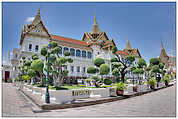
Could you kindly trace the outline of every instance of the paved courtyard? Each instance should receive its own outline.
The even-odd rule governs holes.
[[[24,98],[12,85],[13,84],[3,84],[3,102],[2,106],[3,116],[41,116],[39,117],[46,116],[55,117],[59,116],[64,117],[94,117],[101,116],[99,117],[108,116],[112,117],[121,116],[172,116],[176,117],[176,85],[154,92],[150,93],[144,95],[131,98],[113,102],[89,106],[74,108],[56,110],[48,111],[37,113],[32,112],[32,107],[31,103]]]

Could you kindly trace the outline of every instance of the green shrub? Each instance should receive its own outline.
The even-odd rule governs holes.
[[[152,78],[147,82],[148,84],[148,85],[152,86],[156,85],[156,80],[153,78]]]
[[[170,81],[170,77],[167,73],[164,77],[163,81],[166,83],[166,82],[169,83]]]
[[[176,78],[176,73],[173,73],[173,77]]]
[[[104,84],[107,85],[111,85],[112,84],[112,80],[110,79],[105,78],[104,80]]]
[[[169,83],[170,81],[170,79],[168,78],[163,79],[164,82],[167,83],[165,82]]]
[[[88,83],[91,81],[88,79],[85,80],[87,84]]]
[[[126,86],[124,83],[120,82],[116,85],[116,90],[123,90],[127,87]]]
[[[96,82],[99,81],[99,77],[95,75],[91,78],[94,79]]]
[[[21,77],[23,78],[21,79],[26,80],[30,80],[32,78],[28,75],[25,75]]]
[[[62,87],[49,86],[49,89],[56,90],[68,90],[68,88]]]

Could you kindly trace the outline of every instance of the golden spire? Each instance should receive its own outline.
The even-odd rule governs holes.
[[[94,24],[97,24],[96,19],[96,11],[95,13],[94,20]]]
[[[40,9],[39,7],[37,15],[40,15]]]
[[[126,49],[131,50],[132,49],[130,43],[128,39],[128,34],[127,37]]]
[[[164,48],[163,41],[161,39],[161,44],[163,50]]]
[[[96,13],[95,11],[94,22],[93,27],[91,33],[94,34],[98,34],[102,32],[99,28],[96,20]]]
[[[40,9],[39,7],[37,14],[32,22],[32,25],[36,26],[41,20],[40,13]]]

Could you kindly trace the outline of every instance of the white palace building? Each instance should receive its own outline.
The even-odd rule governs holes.
[[[48,44],[49,44],[50,36],[51,36],[54,42],[55,40],[62,49],[60,53],[61,57],[65,51],[68,50],[70,51],[71,55],[70,57],[74,59],[73,63],[69,64],[67,67],[69,73],[65,81],[67,83],[77,83],[78,78],[79,79],[85,79],[89,77],[89,76],[86,72],[88,66],[94,65],[93,61],[96,57],[100,57],[104,59],[106,63],[107,63],[111,66],[110,60],[113,56],[111,49],[112,47],[116,45],[113,39],[109,39],[106,34],[106,33],[101,30],[98,25],[96,21],[96,17],[95,15],[94,22],[91,32],[84,32],[84,34],[82,40],[77,40],[70,38],[54,35],[50,34],[43,23],[40,16],[40,9],[39,9],[37,14],[31,24],[29,24],[23,25],[20,42],[21,49],[15,48],[13,50],[13,56],[10,60],[10,52],[9,54],[7,63],[3,65],[3,78],[6,82],[9,79],[13,79],[17,77],[18,73],[18,68],[19,62],[21,57],[25,55],[26,59],[30,59],[32,54],[36,53],[40,55],[40,50],[43,45]],[[132,49],[127,37],[127,42],[126,47],[123,51],[119,50],[117,52],[121,57],[125,57],[127,55],[131,54],[135,56],[136,58],[136,63],[140,57],[141,59],[141,56],[138,50],[139,49]],[[108,77],[112,77],[111,72],[108,76]]]

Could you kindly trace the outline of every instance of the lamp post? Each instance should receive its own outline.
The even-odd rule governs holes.
[[[50,99],[49,90],[49,67],[50,55],[50,51],[49,53],[50,47],[50,43],[47,48],[48,49],[47,52],[47,70],[46,83],[46,90],[45,99],[45,103],[50,103]]]

